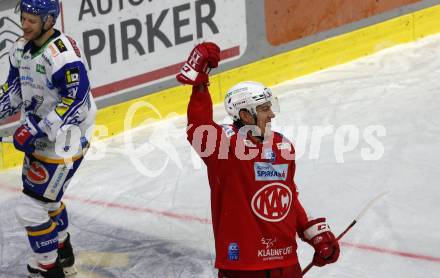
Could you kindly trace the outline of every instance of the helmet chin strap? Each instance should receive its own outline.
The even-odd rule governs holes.
[[[257,115],[256,114],[252,114],[254,120],[254,124],[257,125]]]
[[[262,130],[258,130],[260,131],[260,135],[256,136],[254,136],[254,137],[259,139],[262,143],[264,141],[265,135]],[[256,113],[254,114],[255,113],[251,113],[252,116],[254,120],[254,125],[259,128],[257,124],[257,117]]]
[[[254,121],[254,123],[252,124],[245,124],[243,120],[241,118],[233,122],[234,126],[239,129],[244,126],[247,125],[253,125],[258,127],[257,122],[257,114],[252,112],[248,110],[247,111],[252,117]],[[260,129],[260,135],[256,136],[252,135],[253,137],[257,138],[263,142],[264,140],[265,135]]]
[[[265,140],[266,134],[268,131],[268,123],[267,125],[266,123],[264,132],[261,130],[260,129],[261,135],[257,136],[254,137],[261,139],[260,140],[263,142]],[[253,115],[256,127],[257,125],[257,115],[255,115],[257,114]]]

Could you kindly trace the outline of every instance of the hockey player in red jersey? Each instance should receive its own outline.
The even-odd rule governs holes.
[[[339,245],[324,218],[309,219],[299,200],[294,178],[295,171],[294,148],[293,144],[279,133],[270,131],[270,122],[275,116],[277,102],[270,89],[257,82],[242,82],[233,87],[227,92],[224,103],[226,111],[234,120],[233,125],[218,125],[213,120],[212,101],[208,90],[209,82],[208,70],[217,67],[220,60],[220,49],[215,43],[205,42],[196,46],[190,54],[189,58],[176,77],[180,83],[192,85],[192,93],[188,107],[188,139],[207,166],[208,176],[211,192],[211,206],[216,255],[215,267],[219,269],[218,276],[232,278],[238,277],[267,278],[283,277],[296,278],[302,277],[301,270],[296,252],[296,234],[315,249],[313,261],[315,265],[320,266],[335,262],[339,256]]]

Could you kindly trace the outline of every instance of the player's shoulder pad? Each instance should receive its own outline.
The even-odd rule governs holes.
[[[273,131],[274,136],[276,140],[283,141],[291,142],[290,141],[290,140],[281,133],[277,132],[278,131]]]
[[[12,45],[9,50],[9,57],[10,61],[14,67],[19,67],[19,61],[23,55],[24,49],[28,41],[22,37],[19,37]]]
[[[221,126],[227,138],[231,137],[236,134],[236,133],[235,129],[233,125],[226,124],[222,124]]]
[[[43,57],[46,62],[50,64],[53,68],[53,72],[55,72],[61,68],[66,64],[76,62],[82,62],[82,55],[81,51],[77,45],[76,41],[70,37],[62,33],[50,42],[43,53]]]
[[[21,44],[23,45],[21,46],[23,46],[29,41],[25,39],[25,38],[21,36],[17,38],[14,43]]]
[[[285,149],[289,149],[289,150],[293,148],[293,145],[291,141],[286,137],[282,134],[278,132],[274,132],[274,141],[276,144],[277,148],[281,150]]]
[[[29,41],[23,38],[24,37],[19,37],[12,45],[10,51],[10,55],[14,55],[16,53],[20,53],[21,56],[25,47],[28,42]]]

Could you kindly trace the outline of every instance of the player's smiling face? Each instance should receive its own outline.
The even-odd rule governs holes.
[[[240,112],[240,118],[246,126],[247,125],[256,125],[259,129],[259,133],[263,136],[265,135],[266,129],[268,125],[275,116],[272,106],[272,104],[269,100],[269,102],[264,103],[256,107],[256,117],[255,117],[248,111],[244,109],[243,108]],[[266,130],[269,131],[271,130]]]
[[[42,32],[42,20],[40,16],[31,14],[30,13],[22,12],[21,15],[21,23],[23,31],[23,37],[27,40],[34,40],[38,38]]]
[[[260,105],[256,107],[257,117],[256,116],[257,120],[256,126],[257,125],[261,131],[262,134],[264,134],[266,130],[267,124],[271,122],[271,121],[275,116],[274,112],[272,110],[272,104],[271,102],[267,102],[265,103]]]

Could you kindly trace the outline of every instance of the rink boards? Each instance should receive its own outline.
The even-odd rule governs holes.
[[[426,36],[440,32],[440,4],[432,7],[411,13],[348,33],[327,39],[296,49],[216,74],[214,69],[210,89],[215,104],[221,102],[227,89],[236,83],[245,80],[256,80],[270,86],[304,75],[356,59],[395,45],[410,42]],[[185,113],[191,89],[189,86],[178,86],[136,99],[100,109],[98,113],[95,138],[100,139],[115,135],[144,122],[148,119],[159,119]],[[12,145],[1,143],[0,169],[5,169],[21,165],[22,161],[22,155],[14,150]]]

